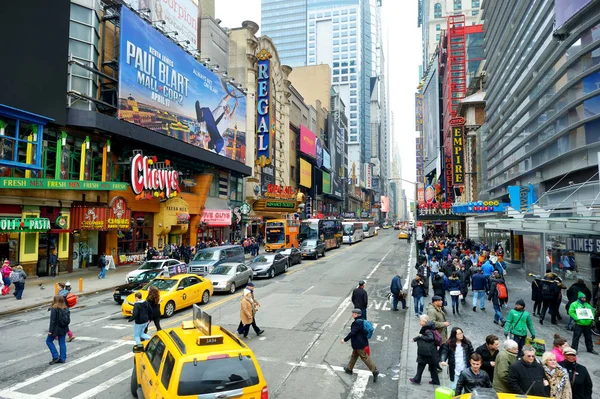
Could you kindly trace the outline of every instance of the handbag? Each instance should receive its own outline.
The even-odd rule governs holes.
[[[545,350],[545,340],[537,338],[536,339],[532,339],[528,336],[526,339],[525,344],[527,345],[531,345],[535,350],[536,356],[541,356],[544,354]]]
[[[451,292],[450,290],[450,295],[452,296],[456,296],[461,295],[461,291],[459,290],[452,290]]]

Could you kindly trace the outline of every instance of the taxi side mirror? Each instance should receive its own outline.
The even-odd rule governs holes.
[[[145,349],[144,345],[140,344],[138,345],[134,345],[133,349],[133,353],[142,353],[146,350]]]
[[[182,286],[178,286],[177,290],[182,290],[185,288]]]

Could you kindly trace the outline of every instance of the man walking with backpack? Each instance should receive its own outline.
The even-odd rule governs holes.
[[[502,312],[502,305],[508,301],[508,294],[507,287],[505,281],[498,271],[494,271],[490,280],[491,285],[488,296],[488,299],[492,301],[493,306],[495,314],[494,315],[494,323],[499,325],[504,326],[506,322]]]
[[[366,350],[368,343],[369,334],[372,334],[373,329],[371,323],[362,319],[362,313],[361,309],[352,309],[352,316],[354,319],[351,326],[351,331],[346,337],[341,340],[342,345],[350,339],[353,351],[347,367],[344,367],[344,371],[348,374],[352,375],[354,366],[359,356],[363,362],[373,374],[373,382],[377,382],[379,372],[367,353]]]

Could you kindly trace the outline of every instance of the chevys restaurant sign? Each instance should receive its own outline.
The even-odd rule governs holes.
[[[207,210],[205,209],[202,214],[201,218],[201,222],[205,222],[209,226],[213,225],[226,226],[231,225],[231,221],[232,217],[231,210]]]
[[[175,171],[170,168],[170,161],[166,160],[159,164],[156,157],[148,157],[141,154],[136,154],[131,161],[131,184],[133,192],[137,195],[135,199],[150,199],[154,197],[163,198],[168,198],[173,197],[180,191],[179,182],[179,172]]]
[[[271,87],[272,83],[271,74],[271,54],[264,49],[257,55],[258,60],[257,65],[257,103],[256,107],[257,113],[256,124],[257,138],[257,145],[256,164],[263,166],[271,164],[271,147],[270,143],[271,121]]]

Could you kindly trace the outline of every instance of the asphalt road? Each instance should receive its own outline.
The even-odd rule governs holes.
[[[406,240],[398,240],[394,230],[381,230],[379,236],[368,239],[361,243],[331,251],[318,261],[306,260],[271,280],[256,280],[255,296],[263,305],[257,315],[257,324],[267,331],[259,338],[252,332],[248,343],[258,358],[268,384],[271,398],[384,398],[397,397],[404,312],[392,312],[386,299],[391,279],[397,271],[404,277],[411,255]],[[48,312],[40,309],[0,318],[0,328],[2,360],[0,364],[0,398],[41,399],[130,398],[129,383],[132,366],[132,324],[121,316],[120,309],[109,292],[81,299],[71,315],[71,328],[77,338],[68,345],[67,364],[48,366],[51,357],[45,343],[49,318]],[[375,324],[375,333],[370,342],[372,357],[381,374],[377,383],[373,383],[371,374],[359,359],[353,377],[345,374],[342,368],[348,361],[351,351],[350,343],[341,344],[340,340],[348,333],[351,319],[350,293],[360,279],[365,279],[369,298],[368,318]],[[239,301],[241,289],[233,295],[215,295],[203,308],[213,315],[213,322],[234,330],[239,322]],[[176,313],[172,318],[162,320],[163,328],[172,327],[191,317],[191,310],[187,309]]]

